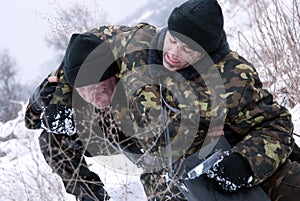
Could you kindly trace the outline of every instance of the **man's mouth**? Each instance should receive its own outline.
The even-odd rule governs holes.
[[[169,64],[171,68],[174,67],[178,66],[178,64],[181,64],[179,63],[181,62],[176,59],[174,59],[167,54],[165,56],[165,61]]]

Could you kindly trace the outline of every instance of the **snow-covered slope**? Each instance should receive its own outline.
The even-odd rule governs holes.
[[[44,201],[65,200],[72,200],[72,196],[65,193],[61,180],[57,175],[53,174],[51,169],[46,163],[40,151],[37,138],[38,138],[40,131],[29,130],[25,128],[24,119],[24,108],[19,113],[17,118],[8,122],[0,124],[0,192],[0,200],[5,200],[9,201],[16,200],[18,201],[29,200],[35,201],[40,200]]]

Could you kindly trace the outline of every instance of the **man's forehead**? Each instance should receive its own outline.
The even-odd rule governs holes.
[[[188,37],[174,31],[172,31],[168,30],[166,35],[167,37],[171,37],[175,39],[176,39],[177,42],[184,46],[185,46],[194,51],[200,52],[202,51],[198,51],[203,49],[194,41],[190,38],[188,38]]]
[[[202,53],[202,52],[192,47],[195,47],[190,45],[189,44],[191,43],[188,44],[180,39],[176,34],[172,34],[172,33],[173,32],[168,30],[166,36],[167,37],[169,37],[175,39],[177,43],[181,44],[180,45],[190,49],[190,50]],[[196,43],[194,42],[192,41],[192,43]]]

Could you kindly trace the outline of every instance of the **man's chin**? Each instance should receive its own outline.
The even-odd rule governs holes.
[[[170,71],[176,71],[177,69],[177,67],[172,65],[167,62],[163,62],[163,64],[164,68],[165,68]]]

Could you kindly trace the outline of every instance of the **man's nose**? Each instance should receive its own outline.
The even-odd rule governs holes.
[[[175,57],[178,57],[179,55],[179,46],[178,45],[174,45],[174,47],[173,45],[171,49],[170,47],[170,54]]]

